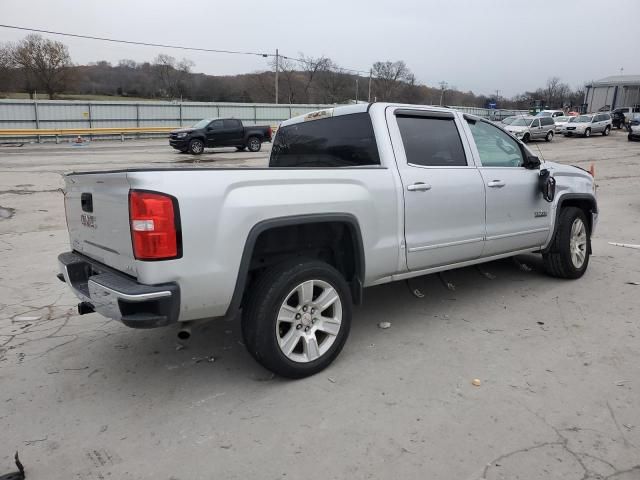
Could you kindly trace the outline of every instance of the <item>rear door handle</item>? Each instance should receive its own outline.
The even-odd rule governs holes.
[[[491,180],[493,181],[489,181],[487,185],[492,188],[500,188],[505,186],[506,184],[506,182],[501,180]]]
[[[410,191],[427,191],[431,189],[431,185],[427,184],[423,182],[417,182],[415,183],[407,186],[407,190]]]

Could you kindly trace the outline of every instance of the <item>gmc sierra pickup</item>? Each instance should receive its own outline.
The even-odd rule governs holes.
[[[379,103],[336,107],[283,121],[275,137],[268,168],[209,169],[205,168],[141,169],[66,174],[65,207],[72,251],[59,255],[60,276],[80,299],[80,313],[97,312],[135,328],[148,328],[177,323],[186,329],[195,321],[242,314],[243,337],[250,354],[266,367],[283,376],[302,377],[321,371],[338,355],[348,337],[354,304],[359,304],[367,287],[530,252],[541,253],[548,273],[560,278],[579,279],[587,269],[597,214],[594,178],[583,169],[549,162],[541,163],[522,142],[488,121],[453,110],[426,106]]]
[[[184,153],[188,152],[194,155],[202,154],[205,148],[222,147],[235,147],[240,151],[248,149],[253,152],[259,152],[262,143],[271,141],[272,131],[271,126],[255,126],[245,127],[240,119],[224,119],[216,118],[201,120],[191,127],[172,131],[169,136],[169,144],[175,149]]]

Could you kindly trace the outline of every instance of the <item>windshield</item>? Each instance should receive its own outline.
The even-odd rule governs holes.
[[[535,116],[540,117],[548,117],[552,115],[552,113],[551,112],[547,112],[543,111],[544,112],[540,112]]]
[[[502,123],[508,125],[512,124],[517,118],[518,117],[512,116],[508,117],[507,117],[502,120]]]
[[[206,127],[213,119],[211,118],[207,118],[209,119],[203,119],[194,124],[192,128],[196,128],[198,129]]]
[[[531,122],[531,119],[525,118],[516,118],[511,124],[511,126],[529,126]]]
[[[563,123],[568,121],[568,118],[563,116],[559,116],[561,117],[557,117],[553,120],[557,123]]]
[[[575,122],[578,117],[574,116],[572,118],[571,116],[568,120],[568,123],[572,123]]]
[[[575,121],[577,123],[590,123],[592,116],[582,115],[578,117],[577,117]]]

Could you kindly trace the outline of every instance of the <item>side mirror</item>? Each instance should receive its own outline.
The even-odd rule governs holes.
[[[523,162],[523,167],[527,169],[532,169],[530,170],[536,169],[540,167],[541,163],[538,157],[531,155],[530,155],[525,158],[524,164]]]

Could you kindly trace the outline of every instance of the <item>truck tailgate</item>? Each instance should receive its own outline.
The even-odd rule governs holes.
[[[135,263],[132,246],[129,222],[129,185],[126,172],[117,173],[73,174],[65,176],[65,212],[72,249],[93,259],[130,275],[136,276]]]

